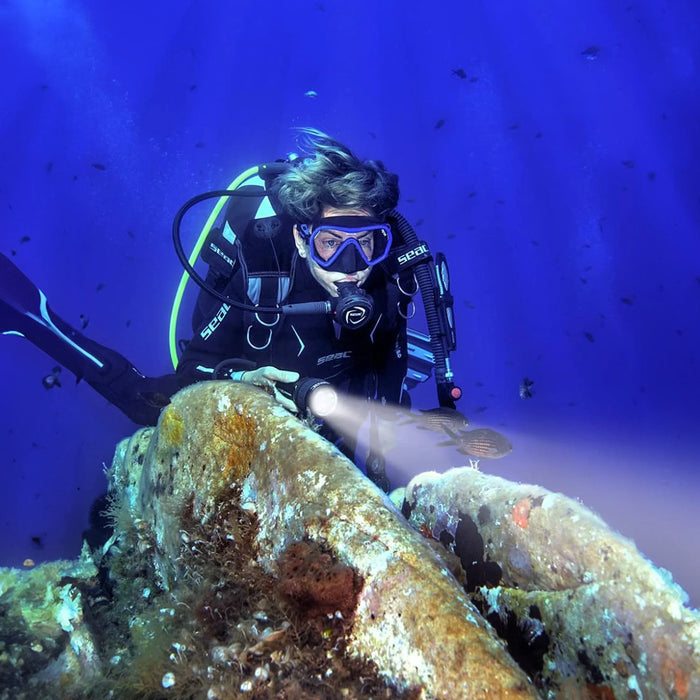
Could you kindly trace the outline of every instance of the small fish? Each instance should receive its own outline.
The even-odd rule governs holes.
[[[533,381],[526,376],[520,383],[519,388],[519,395],[521,399],[530,399],[533,395],[532,391]]]
[[[91,164],[93,168],[98,169],[96,170],[104,171],[106,170],[106,166],[100,163],[96,162]]]
[[[53,368],[51,373],[45,376],[42,380],[42,384],[45,389],[49,390],[55,387],[61,387],[59,376],[61,372],[61,366],[57,366]]]
[[[454,430],[458,430],[468,425],[468,420],[464,415],[455,409],[444,407],[429,409],[421,409],[419,414],[412,414],[399,424],[417,424],[418,429],[429,430],[437,432],[442,432],[446,426]]]
[[[593,61],[597,59],[599,55],[600,51],[599,46],[592,45],[583,50],[580,55],[584,56],[587,60]]]
[[[317,91],[313,90],[307,90],[304,94],[305,97],[313,99],[317,97],[318,97],[318,95]]]
[[[422,426],[430,430],[439,431],[447,429],[458,430],[468,425],[468,419],[461,413],[455,409],[446,407],[439,407],[431,409],[420,409],[420,414],[419,419]]]
[[[456,446],[458,452],[471,457],[496,459],[504,456],[511,452],[513,448],[509,440],[504,436],[496,431],[486,428],[454,431],[447,427],[443,427],[444,432],[450,436],[451,440],[441,444],[438,446]]]
[[[467,74],[465,70],[463,68],[459,67],[460,68],[452,69],[451,73],[455,75],[461,79],[465,79],[467,78]]]
[[[35,545],[39,547],[43,547],[43,542],[41,536],[31,536],[31,540]]]
[[[436,130],[441,128],[445,124],[445,120],[443,119],[439,119],[436,123],[434,127]]]
[[[86,329],[89,323],[89,318],[83,314],[80,314],[81,328],[82,330]]]
[[[20,244],[23,244],[28,242],[31,241],[31,237],[26,235],[24,236],[22,236],[20,240]]]
[[[584,335],[587,340],[592,343],[595,342],[595,339],[593,334],[589,332],[584,332]]]

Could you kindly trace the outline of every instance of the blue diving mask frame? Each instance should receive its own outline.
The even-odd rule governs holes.
[[[388,257],[393,240],[390,225],[377,218],[364,216],[334,216],[322,218],[312,224],[300,224],[298,228],[300,236],[309,246],[311,259],[325,270],[347,273],[357,272],[382,262]]]

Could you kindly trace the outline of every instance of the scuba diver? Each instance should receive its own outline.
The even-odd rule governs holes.
[[[293,412],[303,413],[308,392],[322,383],[371,403],[409,405],[406,388],[426,379],[434,367],[441,410],[457,413],[454,402],[462,393],[452,380],[448,354],[456,345],[446,261],[439,253],[436,259],[395,208],[399,198],[398,177],[377,161],[358,159],[347,147],[316,129],[302,129],[308,156],[257,166],[236,179],[228,189],[198,195],[185,204],[175,216],[173,235],[176,251],[185,271],[171,319],[171,354],[176,372],[158,377],[146,377],[124,357],[84,336],[51,311],[44,294],[0,253],[0,332],[21,334],[105,397],[139,425],[154,425],[162,408],[180,388],[206,379],[229,379],[264,386],[278,402]],[[219,200],[189,260],[179,238],[182,219],[195,204],[215,197]],[[177,358],[175,331],[181,291],[188,276],[201,288],[192,319],[193,336]],[[366,416],[359,415],[340,437],[320,419],[317,428],[354,462],[358,433]],[[381,446],[374,445],[365,459],[366,474],[382,489],[389,490]],[[407,331],[407,321],[415,307],[411,297],[421,290],[431,336]],[[209,269],[204,280],[193,268],[200,252]],[[410,368],[409,354],[417,359]]]

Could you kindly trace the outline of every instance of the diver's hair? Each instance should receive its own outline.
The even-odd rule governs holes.
[[[295,167],[277,177],[272,186],[272,192],[288,215],[298,223],[310,223],[320,220],[324,206],[368,210],[374,217],[383,218],[397,205],[399,195],[398,176],[386,170],[381,161],[359,159],[345,146],[319,130],[307,127],[299,129],[301,150],[308,156],[295,162]]]

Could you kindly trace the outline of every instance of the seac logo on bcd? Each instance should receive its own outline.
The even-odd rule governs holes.
[[[360,325],[364,322],[367,317],[367,309],[360,307],[355,307],[346,311],[344,318],[347,326],[356,326]]]
[[[425,243],[421,243],[418,247],[412,249],[403,254],[398,256],[398,263],[402,265],[421,255],[426,254],[428,251],[427,245]]]

